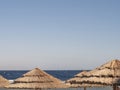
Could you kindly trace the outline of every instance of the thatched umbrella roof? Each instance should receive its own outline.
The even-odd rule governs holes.
[[[87,72],[88,71],[82,71],[82,72],[75,75],[75,77],[82,77],[86,76]]]
[[[67,86],[66,85],[62,83],[62,81],[50,75],[43,71],[38,68],[36,68],[30,71],[25,74],[23,74],[23,76],[17,79],[16,79],[14,83],[8,86],[5,87],[7,88],[33,88],[37,89],[42,88],[67,88]]]
[[[110,61],[104,64],[97,68],[98,69],[102,69],[106,68],[113,69],[120,69],[120,61],[117,59]]]
[[[87,86],[85,87],[94,86],[104,86],[108,85],[112,86],[114,84],[120,84],[120,61],[118,60],[113,60],[109,62],[105,64],[104,64],[97,68],[91,71],[85,72],[80,73],[75,76],[75,77],[70,79],[65,82],[68,83],[72,86],[70,87],[77,87],[75,86],[79,87],[83,87]]]
[[[5,87],[3,86],[9,85],[9,81],[2,76],[0,74],[0,87]]]

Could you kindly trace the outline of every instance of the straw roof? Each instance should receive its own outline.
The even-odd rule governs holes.
[[[104,84],[109,85],[114,82],[115,84],[117,79],[118,80],[120,78],[116,78],[114,79],[110,77],[106,78],[102,77],[101,78],[95,77],[90,77],[88,78],[73,78],[69,80],[68,81],[72,84],[76,83],[80,84],[85,83],[91,83],[98,84],[96,83],[100,84]]]
[[[14,83],[8,86],[5,87],[7,88],[33,88],[37,89],[42,88],[67,88],[67,86],[66,85],[62,83],[62,81],[50,75],[43,71],[38,68],[36,68],[30,71],[25,74],[23,74],[23,76],[17,79],[16,79]]]
[[[0,87],[5,87],[3,86],[9,85],[9,81],[2,76],[0,74]]]
[[[120,69],[120,61],[117,59],[110,61],[104,64],[97,68],[98,69],[102,69],[106,68],[113,69]]]
[[[87,72],[88,71],[82,71],[82,72],[75,75],[75,77],[82,77],[86,76]]]
[[[76,75],[75,76],[75,77],[70,79],[66,81],[67,85],[69,83],[71,87],[83,87],[98,86],[103,86],[110,85],[110,86],[114,84],[120,84],[120,61],[118,60],[113,60],[109,62],[108,62],[105,64],[104,64],[97,68],[93,70],[86,72],[82,72]]]
[[[69,86],[73,88],[78,88],[78,87],[82,88],[87,87],[105,87],[105,85],[97,84],[85,83],[83,84],[73,84]]]

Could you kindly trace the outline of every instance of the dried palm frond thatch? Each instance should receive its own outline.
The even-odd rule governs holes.
[[[67,88],[67,86],[63,83],[62,82],[62,81],[50,75],[43,71],[38,68],[36,68],[30,71],[25,74],[23,74],[23,76],[15,80],[14,83],[8,86],[5,87],[7,88],[33,88],[37,89],[42,88]]]
[[[9,85],[9,81],[2,76],[0,74],[0,86],[1,88],[7,85]]]
[[[120,61],[118,60],[113,60],[109,62],[108,62],[105,64],[104,64],[97,68],[93,70],[86,72],[82,72],[76,75],[75,76],[75,77],[70,79],[65,82],[68,84],[68,82],[70,86],[73,87],[86,87],[101,86],[111,86],[115,84],[119,85],[120,83]]]

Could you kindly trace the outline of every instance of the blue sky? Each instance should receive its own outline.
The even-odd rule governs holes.
[[[0,0],[0,65],[1,69],[11,70],[12,69],[32,69],[36,67],[46,70],[61,70],[92,69],[110,60],[115,59],[120,59],[120,42],[119,38],[120,32],[120,9],[119,0]]]

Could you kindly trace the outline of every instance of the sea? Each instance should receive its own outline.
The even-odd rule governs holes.
[[[83,70],[44,70],[44,71],[53,76],[63,81],[65,81],[73,77],[75,77],[73,76],[81,72]],[[27,70],[2,70],[0,71],[0,75],[1,75],[7,79],[10,80],[14,80],[20,77],[25,73],[29,71]],[[112,90],[112,87],[100,87],[102,88],[98,87],[100,88],[87,88],[86,90]],[[54,89],[57,90],[85,90],[83,88],[69,88],[67,89]],[[31,90],[29,89],[10,89],[0,88],[0,90]],[[44,90],[48,90],[50,89],[46,89]],[[53,88],[52,90],[54,90]]]

